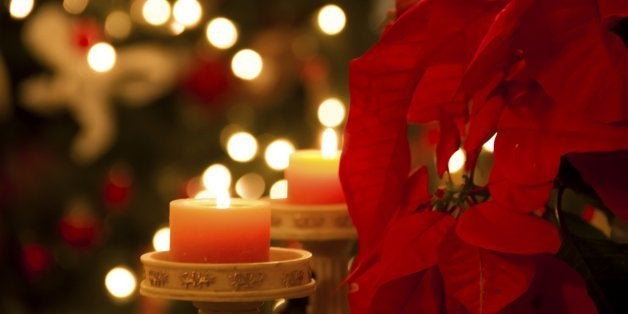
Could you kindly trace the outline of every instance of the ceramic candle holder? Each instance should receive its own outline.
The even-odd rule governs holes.
[[[210,313],[258,313],[258,309],[264,301],[269,301],[281,298],[296,298],[308,296],[314,292],[316,284],[311,275],[310,262],[312,254],[304,250],[270,247],[270,261],[254,263],[226,263],[222,264],[204,263],[187,263],[171,261],[170,251],[152,252],[141,255],[141,261],[144,267],[144,277],[140,286],[140,294],[150,297],[178,300],[192,301],[199,310],[199,314]]]
[[[347,298],[347,287],[341,284],[348,274],[348,266],[351,248],[357,237],[357,233],[353,225],[345,204],[317,204],[313,205],[293,204],[283,200],[271,200],[271,238],[275,240],[296,240],[302,243],[304,249],[312,252],[313,256],[311,263],[317,282],[317,290],[310,300],[308,312],[314,314],[322,313],[331,314],[344,314],[349,313]]]

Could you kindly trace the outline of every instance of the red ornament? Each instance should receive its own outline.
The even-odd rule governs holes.
[[[200,58],[192,62],[192,65],[183,79],[182,86],[184,90],[196,98],[209,109],[216,109],[221,108],[224,104],[224,100],[231,90],[233,85],[233,77],[230,71],[228,61],[223,58]]]
[[[35,280],[41,277],[42,274],[50,267],[51,261],[51,254],[47,248],[40,244],[30,243],[23,246],[21,251],[21,255],[22,267],[25,273],[27,278],[31,280]]]
[[[88,249],[92,247],[100,240],[101,230],[101,223],[86,204],[81,202],[75,202],[66,215],[62,217],[59,223],[59,232],[64,241],[73,247],[80,249]]]
[[[81,19],[74,24],[73,31],[73,43],[78,49],[86,52],[92,45],[102,40],[102,33],[101,29],[99,25],[95,20],[89,19]]]
[[[127,207],[132,195],[132,189],[133,177],[132,172],[128,166],[122,164],[118,164],[111,168],[108,174],[103,187],[103,193],[105,201],[109,209],[115,212],[123,211]]]

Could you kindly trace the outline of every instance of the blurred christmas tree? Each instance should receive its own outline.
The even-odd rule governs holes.
[[[339,1],[336,6],[321,10],[327,3],[320,1],[260,1],[134,0],[93,1],[83,0],[48,1],[6,0],[0,8],[0,294],[0,313],[148,313],[194,311],[189,303],[165,303],[139,297],[136,290],[131,290],[133,277],[141,279],[139,255],[149,250],[156,231],[167,225],[169,200],[194,196],[203,189],[202,174],[211,165],[217,164],[205,176],[223,178],[227,168],[233,194],[253,198],[268,194],[272,184],[281,179],[288,145],[269,145],[281,137],[297,148],[316,147],[322,126],[319,120],[332,127],[342,123],[342,102],[347,103],[347,62],[371,46],[392,1]],[[108,272],[117,279],[121,287],[104,286]],[[118,266],[130,271],[130,283],[124,281],[126,271],[109,272]]]

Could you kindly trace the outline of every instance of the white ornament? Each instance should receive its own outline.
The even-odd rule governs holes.
[[[102,73],[94,71],[88,64],[87,53],[72,45],[73,19],[58,6],[50,5],[43,7],[27,21],[23,31],[23,40],[33,56],[52,70],[52,75],[43,74],[24,81],[20,89],[20,99],[26,107],[38,113],[47,114],[67,109],[74,117],[81,128],[73,143],[71,155],[77,162],[84,163],[92,162],[104,153],[112,144],[116,130],[112,112],[112,98],[119,97],[125,105],[136,106],[146,105],[161,96],[173,87],[178,76],[179,62],[174,52],[155,44],[137,44],[117,49],[115,64],[111,70]]]

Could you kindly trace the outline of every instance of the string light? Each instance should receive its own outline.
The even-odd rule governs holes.
[[[488,152],[493,153],[494,151],[494,144],[496,136],[496,134],[494,134],[487,142],[483,144],[483,149]]]
[[[202,8],[199,2],[195,0],[177,0],[173,7],[173,16],[176,21],[184,26],[189,28],[194,26],[200,21],[202,14]]]
[[[252,80],[258,77],[262,70],[263,66],[263,62],[261,57],[258,53],[253,50],[249,49],[243,49],[236,53],[233,58],[231,64],[231,68],[234,74],[238,77],[245,80]]]
[[[231,174],[228,168],[221,164],[213,164],[206,169],[202,176],[203,187],[211,193],[215,193],[210,196],[215,196],[218,191],[228,190],[230,186],[232,178]]]
[[[289,161],[289,156],[293,153],[295,149],[293,145],[287,140],[283,139],[279,139],[274,141],[268,145],[265,151],[265,160],[268,166],[273,169],[278,170],[282,170],[288,167]]]
[[[128,37],[130,33],[132,26],[130,16],[126,12],[122,11],[114,11],[109,14],[106,18],[105,23],[105,32],[110,36],[117,39],[123,39]]]
[[[107,274],[105,278],[105,284],[106,288],[110,295],[117,299],[125,299],[132,295],[135,290],[137,285],[137,281],[135,275],[126,267],[122,266],[118,266],[110,270]]]
[[[89,1],[87,0],[64,0],[63,3],[63,7],[68,13],[75,14],[79,14],[83,12],[87,6]]]
[[[465,150],[459,149],[450,157],[448,164],[448,168],[450,173],[454,173],[460,171],[463,167],[466,161],[466,155],[464,151]]]
[[[227,144],[227,151],[230,157],[234,160],[240,162],[247,162],[253,159],[257,153],[258,145],[257,141],[254,136],[249,133],[245,132],[237,132],[229,137]]]
[[[344,11],[337,5],[330,4],[326,5],[319,10],[317,19],[320,30],[324,33],[328,35],[335,35],[339,33],[344,29],[346,22],[346,17]]]
[[[106,72],[110,70],[114,67],[116,60],[116,53],[114,48],[110,44],[103,42],[92,45],[88,52],[87,59],[89,65],[94,71],[99,72]]]
[[[206,32],[206,36],[210,44],[217,48],[222,49],[227,49],[232,47],[236,43],[238,36],[238,32],[236,27],[233,22],[226,18],[222,17],[217,17],[210,21],[207,25]]]
[[[345,117],[345,108],[343,103],[339,99],[335,98],[328,98],[321,103],[318,108],[318,116],[319,122],[323,125],[327,127],[335,127],[341,124]]]
[[[276,182],[271,186],[269,196],[272,199],[283,199],[287,198],[288,185],[287,180],[283,179]]]
[[[28,16],[31,12],[33,8],[34,4],[34,0],[11,0],[9,7],[9,11],[11,16],[15,19],[22,19]]]
[[[152,240],[153,247],[155,251],[168,251],[170,246],[170,229],[167,227],[163,227],[155,232],[155,233]]]
[[[171,12],[171,8],[169,2],[165,0],[147,0],[144,4],[142,8],[142,14],[146,22],[152,25],[158,26],[165,24],[169,20]]]
[[[258,174],[254,173],[248,173],[240,177],[236,182],[235,189],[237,194],[241,197],[247,199],[259,199],[263,195],[265,187],[265,182],[262,176]]]

